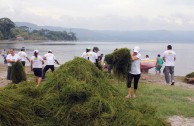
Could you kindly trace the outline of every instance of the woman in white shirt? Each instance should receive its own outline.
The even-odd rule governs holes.
[[[11,71],[12,63],[15,63],[19,61],[20,59],[18,54],[15,54],[15,53],[14,49],[10,49],[10,54],[8,54],[6,58],[8,66],[7,75],[7,80],[11,80]]]
[[[134,77],[134,92],[133,97],[136,97],[136,91],[138,87],[138,83],[141,75],[140,66],[141,58],[140,60],[141,54],[139,53],[140,49],[140,48],[136,46],[135,48],[134,46],[133,53],[131,55],[131,60],[132,60],[131,64],[131,68],[128,74],[127,85],[128,89],[128,93],[126,97],[126,98],[130,98],[131,97],[131,93],[130,88],[131,90],[131,84]]]
[[[37,84],[37,87],[40,83],[42,78],[42,66],[44,63],[44,62],[42,57],[38,55],[38,50],[34,50],[34,56],[31,57],[31,71],[33,71],[35,76],[35,80]]]

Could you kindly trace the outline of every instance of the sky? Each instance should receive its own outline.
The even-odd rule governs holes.
[[[194,0],[0,0],[0,18],[6,17],[10,19],[15,22],[27,22],[35,24],[42,26],[57,26],[69,28],[82,28],[96,30],[120,30],[124,31],[135,30],[194,30]]]

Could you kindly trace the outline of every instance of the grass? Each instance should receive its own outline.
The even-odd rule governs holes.
[[[157,111],[157,115],[162,118],[167,118],[171,116],[178,115],[180,115],[186,117],[194,117],[194,101],[192,101],[188,98],[194,99],[194,89],[188,89],[180,87],[174,86],[161,85],[142,82],[139,83],[139,88],[137,92],[138,93],[137,98],[131,99],[135,105],[144,104],[153,105],[151,106],[156,107]],[[127,90],[126,86],[124,82],[120,82],[122,83],[118,83],[114,84],[114,87],[120,90],[123,95],[123,97],[127,94]]]

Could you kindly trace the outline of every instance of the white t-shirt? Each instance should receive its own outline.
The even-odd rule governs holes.
[[[89,52],[87,53],[89,58],[89,59],[92,63],[96,63],[96,59],[98,59],[98,57],[97,53],[93,52]]]
[[[21,61],[25,61],[27,56],[26,52],[22,51],[20,51],[19,53],[18,51],[19,58],[20,56]]]
[[[7,61],[8,59],[12,61],[20,60],[19,56],[20,55],[16,54],[13,56],[10,54],[8,54],[6,58]],[[8,66],[12,66],[12,64],[10,63],[8,63]]]
[[[46,65],[54,65],[56,58],[52,53],[48,53],[43,56],[46,58]]]
[[[43,58],[41,56],[37,56],[37,58],[34,56],[32,56],[30,60],[31,60],[32,64],[32,68],[42,68],[42,64]]]
[[[89,53],[90,52],[85,53],[87,52],[82,52],[84,53],[80,56],[83,58],[88,59]]]
[[[166,50],[165,52],[164,50],[163,56],[165,59],[165,66],[175,66],[175,60],[174,60],[176,57],[176,53],[172,50]]]
[[[139,52],[136,56],[138,59],[131,62],[131,69],[129,73],[134,74],[134,75],[141,74],[140,67],[141,58],[140,60],[141,55]]]

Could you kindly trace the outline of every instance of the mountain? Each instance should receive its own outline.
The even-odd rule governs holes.
[[[179,42],[193,42],[194,40],[194,31],[178,31],[158,30],[145,30],[127,31],[123,31],[103,30],[94,30],[75,28],[66,28],[62,27],[46,26],[38,26],[38,25],[26,22],[16,22],[14,23],[18,26],[26,26],[30,28],[32,30],[37,29],[35,30],[46,29],[54,31],[64,31],[71,32],[69,31],[76,33],[76,35],[79,41],[130,41],[154,42],[159,42],[164,41],[164,42],[168,41]]]

